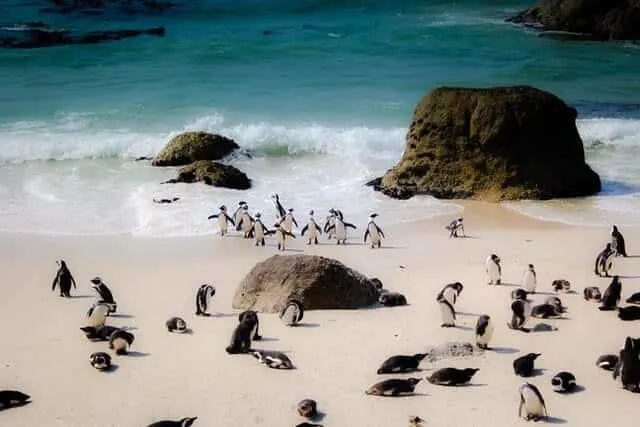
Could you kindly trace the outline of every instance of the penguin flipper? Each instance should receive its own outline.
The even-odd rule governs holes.
[[[381,236],[381,237],[385,238],[385,236],[381,228],[376,225],[376,228],[378,232]]]
[[[233,225],[234,226],[235,226],[235,222],[230,216],[226,215],[225,215],[227,219],[227,221]]]
[[[296,227],[297,228],[299,227],[297,222],[294,217],[292,217],[292,221],[293,223]]]
[[[283,230],[283,233],[286,235],[291,237],[295,239],[297,237],[293,234],[294,233],[288,232],[285,230]]]
[[[316,229],[319,234],[322,234],[322,230],[318,224],[314,222],[314,225]]]
[[[335,225],[330,225],[329,227],[325,229],[325,232],[328,232],[335,229]]]
[[[210,215],[206,218],[209,220],[213,219],[218,218],[218,214],[213,214],[211,215]]]
[[[355,229],[356,229],[358,228],[354,225],[350,223],[345,223],[347,222],[343,223],[345,227],[349,227]]]
[[[240,231],[242,227],[243,222],[243,218],[242,217],[236,226],[236,231]]]
[[[72,273],[69,273],[71,282],[72,282],[74,289],[77,289],[76,282],[74,278],[71,274]]]
[[[59,275],[57,274],[52,283],[52,291],[54,291],[56,286],[58,282]]]
[[[301,234],[303,237],[308,228],[308,225],[306,225],[302,228],[301,233]]]
[[[364,234],[364,243],[368,242],[367,241],[367,239],[369,235],[369,230],[368,227]]]

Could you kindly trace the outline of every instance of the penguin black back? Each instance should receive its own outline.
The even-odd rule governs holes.
[[[0,390],[0,404],[3,410],[13,407],[23,406],[30,402],[30,396],[26,394],[16,390]]]
[[[187,418],[182,418],[181,420],[175,421],[165,420],[152,423],[147,427],[188,427],[192,426],[197,419],[197,417],[189,417]]]
[[[617,275],[613,277],[612,281],[605,291],[601,299],[601,304],[598,310],[605,311],[611,311],[616,309],[619,302],[621,298],[621,283]]]
[[[523,377],[529,377],[533,374],[534,366],[534,362],[542,353],[529,353],[514,360],[513,364],[513,368],[516,375]]]

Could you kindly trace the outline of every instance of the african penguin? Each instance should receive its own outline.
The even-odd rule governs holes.
[[[297,411],[299,415],[305,418],[314,418],[317,414],[317,402],[312,399],[304,399],[297,403]]]
[[[427,381],[432,384],[439,385],[452,386],[464,384],[469,382],[479,369],[475,368],[458,369],[456,368],[449,367],[436,370],[431,376],[427,377]]]
[[[191,417],[189,418],[183,418],[177,421],[166,420],[154,422],[146,427],[188,427],[192,426],[197,419],[197,417]]]
[[[279,223],[281,228],[285,230],[289,233],[293,232],[292,231],[294,224],[296,228],[299,228],[297,222],[294,217],[293,214],[294,209],[293,208],[289,208],[287,214],[281,219]]]
[[[75,280],[67,266],[66,262],[63,260],[58,260],[57,263],[59,267],[52,283],[52,291],[54,291],[57,285],[60,293],[60,297],[65,297],[70,298],[70,292],[72,284],[75,290],[77,289]]]
[[[508,327],[515,330],[519,330],[525,332],[531,332],[526,328],[524,327],[531,314],[531,306],[529,302],[525,300],[518,299],[513,301],[511,305],[512,315],[512,320],[508,323]]]
[[[409,419],[409,427],[422,427],[425,420],[421,418],[418,416],[410,416]]]
[[[513,363],[513,368],[516,375],[523,377],[530,377],[533,373],[535,360],[542,354],[540,353],[529,353],[515,359]]]
[[[111,356],[104,352],[96,352],[91,354],[89,359],[91,366],[98,370],[105,371],[110,369],[112,365],[111,360]]]
[[[196,310],[195,314],[198,316],[211,316],[207,312],[209,308],[211,299],[216,293],[216,289],[214,285],[206,284],[202,284],[199,288],[196,295]]]
[[[232,354],[249,353],[251,346],[251,334],[255,325],[253,321],[248,320],[240,322],[233,331],[230,345],[225,349],[228,354]]]
[[[399,293],[395,292],[385,293],[380,295],[378,300],[380,304],[387,307],[398,306],[402,306],[407,304],[407,300],[405,296]]]
[[[619,361],[619,356],[611,354],[607,354],[599,357],[596,362],[596,365],[602,369],[610,371],[614,371]]]
[[[0,390],[0,407],[4,410],[13,407],[17,407],[22,406],[27,404],[31,398],[26,394],[19,391],[13,390]]]
[[[570,292],[570,282],[564,279],[557,279],[552,282],[552,289],[556,292],[563,292],[567,293]]]
[[[234,224],[235,222],[236,231],[240,231],[241,229],[240,222],[242,218],[242,216],[244,212],[244,206],[247,206],[247,203],[243,201],[240,201],[234,213],[233,218]]]
[[[98,327],[88,326],[80,328],[85,334],[88,339],[92,341],[109,341],[110,337],[113,332],[119,328],[113,326],[103,325]]]
[[[302,320],[304,312],[302,302],[296,299],[289,299],[281,311],[279,316],[286,326],[296,326]]]
[[[254,218],[252,218],[248,211],[248,205],[243,205],[242,210],[242,214],[239,222],[237,226],[243,233],[243,238],[252,238],[252,229],[254,221]]]
[[[110,310],[109,314],[117,312],[117,304],[114,299],[112,292],[110,290],[100,277],[95,277],[90,280],[93,288],[97,293],[99,298],[98,303],[108,304]]]
[[[277,220],[280,220],[286,216],[286,211],[280,202],[278,194],[272,194],[271,198],[276,209],[276,216]]]
[[[623,388],[635,393],[640,392],[640,349],[631,337],[626,337],[624,347],[620,352],[619,361],[614,371],[613,376],[614,380],[619,377]]]
[[[188,331],[187,325],[184,319],[183,319],[179,317],[170,317],[166,322],[166,326],[168,331],[171,332],[180,333],[184,333]]]
[[[618,307],[618,317],[620,320],[627,321],[640,320],[640,306],[634,305],[630,305],[625,307]]]
[[[261,220],[261,215],[258,211],[255,215],[254,221],[252,225],[252,232],[254,236],[255,240],[255,246],[265,246],[265,236],[268,235],[273,234],[276,232],[266,228],[266,227]]]
[[[388,379],[375,384],[365,391],[365,394],[379,396],[397,396],[405,394],[410,394],[414,393],[415,387],[422,380],[419,378],[407,378],[405,379]]]
[[[517,288],[511,292],[511,298],[514,300],[519,300],[517,299],[523,300],[527,300],[528,293],[523,289],[521,288]]]
[[[110,337],[109,344],[109,348],[113,350],[118,355],[125,355],[128,353],[128,349],[133,343],[135,338],[133,334],[122,329],[117,329],[119,330],[114,331]]]
[[[463,222],[463,219],[464,218],[460,217],[450,222],[450,223],[444,228],[450,231],[449,239],[450,238],[455,238],[459,237],[457,232],[461,231],[464,238],[465,234]]]
[[[287,237],[296,238],[294,234],[286,230],[278,223],[275,223],[273,232],[276,236],[277,249],[282,251],[286,251],[285,245]]]
[[[559,313],[563,313],[567,311],[567,307],[563,306],[562,302],[559,297],[553,295],[548,297],[545,300],[545,304],[553,305],[557,310]]]
[[[564,393],[569,393],[575,391],[577,386],[575,376],[569,372],[564,371],[558,373],[551,379],[551,383],[552,387],[555,392]]]
[[[368,238],[370,238],[371,244],[371,248],[380,248],[381,244],[382,238],[386,238],[381,228],[376,224],[375,219],[378,215],[377,213],[373,213],[369,215],[369,221],[366,228],[364,235],[364,243],[366,243]]]
[[[622,296],[622,292],[621,283],[618,276],[613,276],[612,281],[606,289],[601,299],[601,303],[598,310],[605,311],[611,311],[616,309],[620,301]]]
[[[456,303],[458,298],[463,290],[463,286],[460,282],[456,282],[445,285],[438,295],[437,294],[436,300],[439,301],[443,299],[449,302],[453,307]]]
[[[330,208],[329,213],[329,214],[326,218],[326,220],[323,229],[329,240],[332,239],[335,234],[335,222],[336,214],[334,210]]]
[[[622,255],[620,256],[626,257],[628,256],[626,250],[624,237],[623,236],[618,229],[616,225],[613,225],[611,235],[611,248],[615,256]]]
[[[224,236],[227,232],[229,223],[235,227],[236,224],[233,218],[228,215],[226,206],[222,204],[219,208],[219,213],[208,216],[207,220],[217,219],[220,233],[221,236]]]
[[[595,267],[594,271],[597,276],[602,276],[609,277],[609,271],[611,270],[613,261],[614,253],[611,246],[611,243],[607,243],[605,248],[597,255],[595,263]]]
[[[423,352],[418,354],[410,355],[398,355],[390,357],[384,361],[377,371],[377,374],[407,373],[419,370],[419,363],[427,356]]]
[[[308,223],[303,227],[301,231],[301,235],[304,236],[307,231],[308,233],[308,245],[313,243],[318,245],[318,235],[322,234],[322,230],[319,225],[315,221],[314,216],[314,212],[312,209],[309,213]]]
[[[584,299],[588,301],[595,301],[599,302],[601,299],[601,293],[599,288],[594,286],[590,286],[592,287],[588,287],[584,288],[583,293]]]
[[[500,259],[496,254],[492,254],[487,257],[485,264],[486,270],[489,280],[489,285],[495,284],[496,285],[500,285],[501,281],[501,272]]]
[[[455,310],[452,304],[443,297],[437,300],[440,309],[441,315],[442,320],[441,327],[455,327],[455,321],[456,319]]]
[[[356,229],[357,227],[350,223],[344,222],[339,216],[335,216],[334,220],[332,225],[327,228],[327,233],[334,229],[337,242],[336,243],[338,244],[342,243],[343,245],[346,244],[347,234],[347,228],[351,228]]]
[[[105,324],[106,318],[110,311],[110,307],[106,304],[96,303],[91,306],[87,312],[87,317],[89,324],[88,326],[99,327]]]
[[[548,416],[545,402],[542,395],[536,386],[530,383],[525,383],[519,388],[520,398],[520,402],[518,410],[518,416],[528,421],[538,421],[544,417]]]
[[[250,352],[260,363],[264,364],[270,368],[277,369],[288,369],[286,370],[294,369],[294,366],[291,360],[283,353],[275,351],[257,350],[251,350]]]
[[[478,348],[486,350],[492,350],[488,346],[493,334],[494,326],[492,321],[489,315],[481,315],[478,319],[476,324],[475,331],[475,337]]]
[[[562,311],[558,310],[557,306],[550,304],[540,304],[533,307],[531,311],[531,316],[538,318],[545,318],[543,319],[549,318],[562,317]]]
[[[640,304],[640,292],[636,292],[628,298],[626,300],[627,303],[632,304]]]
[[[528,293],[533,294],[535,293],[537,282],[535,269],[533,264],[529,264],[523,275],[522,282],[522,286]]]
[[[254,325],[251,331],[251,339],[255,341],[263,339],[262,338],[259,333],[259,320],[257,312],[252,310],[245,310],[239,314],[238,319],[239,322],[243,322],[247,321]]]

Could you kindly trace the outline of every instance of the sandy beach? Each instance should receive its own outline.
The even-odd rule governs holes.
[[[308,247],[299,237],[287,253],[305,253],[335,258],[368,276],[380,278],[387,289],[405,294],[410,304],[404,307],[306,311],[302,327],[285,327],[275,314],[260,314],[260,326],[264,340],[253,347],[286,352],[298,369],[288,371],[270,370],[247,355],[227,355],[224,349],[238,320],[230,301],[238,284],[254,264],[277,253],[272,240],[262,249],[237,236],[157,239],[127,236],[81,237],[10,234],[0,234],[2,348],[0,352],[0,388],[21,390],[33,398],[29,405],[0,412],[1,427],[47,426],[143,427],[156,420],[198,416],[195,426],[294,426],[302,421],[294,407],[301,398],[314,398],[325,417],[318,423],[328,426],[406,426],[410,415],[419,415],[430,426],[511,426],[527,423],[517,418],[518,388],[525,380],[513,374],[512,359],[529,352],[543,353],[535,365],[542,373],[528,380],[539,387],[546,400],[551,423],[576,426],[609,424],[623,427],[636,425],[638,396],[622,389],[610,374],[594,365],[599,355],[618,352],[626,336],[640,336],[639,323],[619,321],[615,312],[599,312],[596,304],[582,299],[582,288],[594,285],[604,290],[611,280],[594,276],[593,259],[609,239],[609,228],[582,228],[534,220],[494,205],[464,202],[467,239],[450,239],[444,227],[451,218],[442,217],[385,229],[388,237],[379,251],[362,244],[363,223],[351,236],[351,244],[343,247],[322,239],[321,245]],[[508,329],[510,294],[530,262],[537,268],[539,294],[532,296],[536,303],[549,296],[553,279],[568,279],[577,293],[559,296],[568,308],[567,319],[551,321],[559,331],[526,334]],[[90,352],[107,351],[107,343],[90,343],[79,328],[85,325],[85,313],[96,298],[88,280],[100,275],[118,301],[118,315],[108,318],[107,324],[129,327],[136,336],[131,355],[113,357],[117,368],[111,373],[98,372],[87,363]],[[380,363],[391,355],[420,353],[429,346],[451,341],[474,341],[473,329],[480,314],[490,314],[496,325],[491,351],[471,358],[421,363],[422,372],[392,376],[375,375]],[[365,389],[386,377],[428,376],[431,370],[447,366],[480,368],[469,387],[439,387],[422,380],[414,396],[391,398],[365,396]],[[623,281],[623,299],[640,290],[640,229],[619,225],[625,237],[630,258],[615,260],[614,271]],[[457,306],[457,328],[441,328],[436,295],[443,285],[459,280],[465,287]],[[66,260],[79,285],[72,299],[63,299],[50,289],[59,258]],[[217,289],[210,319],[194,316],[195,292],[202,283],[214,283]],[[583,390],[569,396],[552,392],[550,381],[554,374],[565,369],[574,373]],[[483,262],[491,252],[501,256],[504,286],[488,286]],[[194,333],[182,335],[168,333],[163,323],[171,316],[183,316]],[[384,228],[384,215],[378,223]]]

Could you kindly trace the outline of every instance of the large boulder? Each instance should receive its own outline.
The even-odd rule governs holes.
[[[228,188],[240,190],[245,190],[251,188],[251,180],[244,173],[233,166],[211,161],[198,161],[179,169],[177,177],[162,183],[186,183],[203,182],[208,185]]]
[[[640,40],[640,0],[541,0],[534,6],[519,13],[507,21],[535,26],[544,30],[563,31],[590,35],[595,40]]]
[[[374,282],[358,272],[347,267],[339,261],[319,256],[303,255],[295,255],[289,256],[275,255],[255,265],[242,281],[234,294],[233,309],[250,309],[263,312],[278,312],[289,298],[297,298],[302,302],[305,309],[353,309],[371,305],[377,301],[378,295]]]
[[[599,176],[586,164],[584,148],[575,123],[577,112],[554,95],[528,86],[479,89],[442,87],[432,90],[417,105],[407,138],[404,154],[398,164],[388,171],[379,182],[373,180],[370,185],[392,197],[407,198],[417,194],[429,194],[441,199],[468,198],[490,201],[585,196],[599,192],[602,188]]]
[[[239,148],[238,144],[233,140],[220,135],[203,132],[185,132],[173,138],[154,158],[152,162],[152,166],[183,166],[199,160],[220,160]]]

